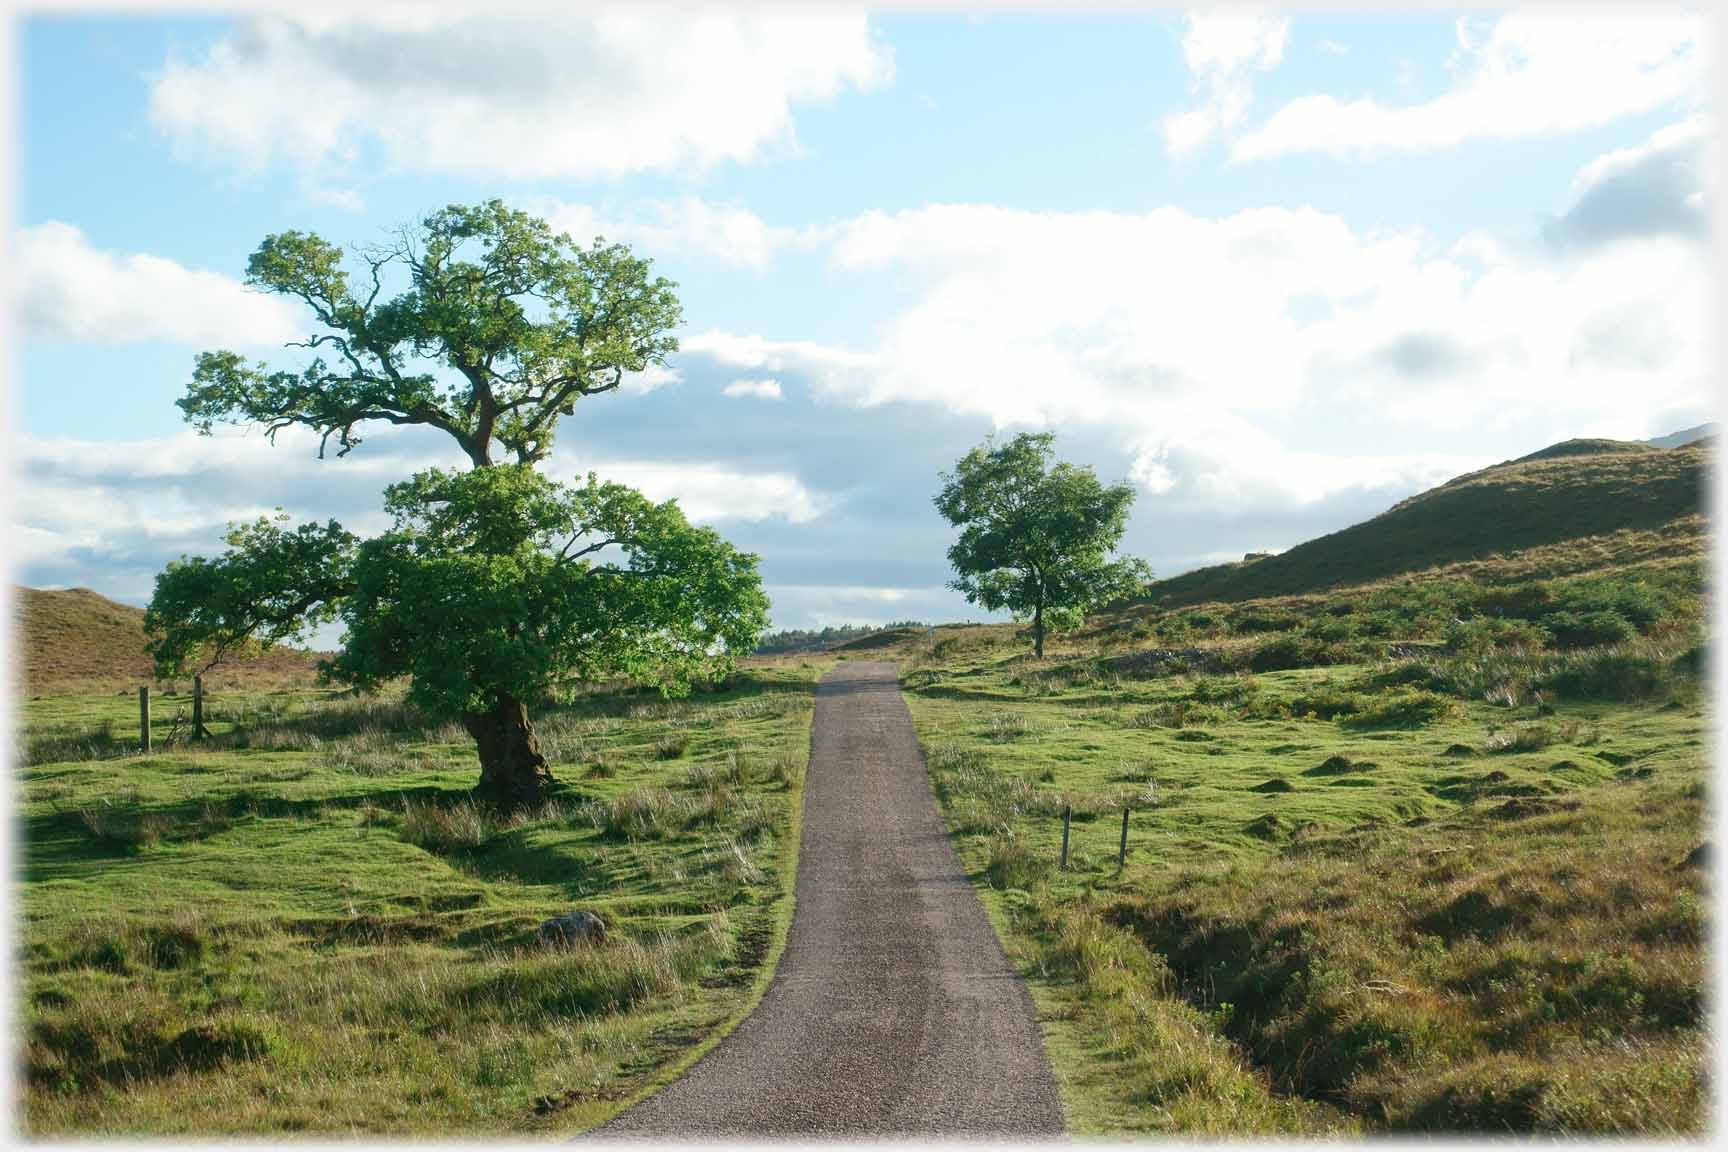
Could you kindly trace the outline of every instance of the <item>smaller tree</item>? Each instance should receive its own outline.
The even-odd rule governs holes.
[[[934,501],[939,512],[962,533],[947,555],[958,576],[948,585],[987,610],[1009,609],[1017,619],[1031,619],[1036,655],[1042,659],[1047,626],[1062,629],[1079,625],[1088,609],[1137,591],[1151,576],[1151,569],[1140,559],[1110,557],[1123,533],[1135,492],[1127,483],[1104,487],[1090,468],[1053,461],[1053,433],[1021,434],[999,447],[992,438],[963,457],[952,473],[942,472],[943,488]]]

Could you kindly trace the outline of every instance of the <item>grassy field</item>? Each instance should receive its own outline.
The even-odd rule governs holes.
[[[310,689],[218,693],[210,702],[214,740],[163,747],[177,699],[158,700],[157,752],[136,756],[136,701],[128,690],[79,696],[38,694],[21,707],[17,778],[21,841],[23,1124],[33,1134],[572,1132],[604,1119],[696,1057],[759,997],[787,925],[815,679],[827,660],[753,661],[726,690],[666,703],[651,695],[601,694],[541,716],[538,729],[561,785],[545,808],[501,823],[465,800],[478,772],[471,743],[456,725],[427,725],[395,699],[358,699]],[[604,944],[554,952],[535,942],[541,921],[580,906],[597,912],[609,928]]]
[[[934,641],[904,641],[903,680],[946,820],[1005,943],[1029,977],[1072,1126],[1078,1133],[1337,1133],[1414,1130],[1697,1133],[1705,1112],[1703,819],[1708,731],[1688,625],[1609,648],[1451,653],[1440,645],[1388,660],[1255,671],[1255,653],[1283,642],[1249,627],[1219,646],[1221,672],[1200,655],[1149,660],[1112,643],[1125,632],[1176,623],[1128,614],[1032,663],[1013,627],[942,628]],[[1277,607],[1251,603],[1223,609],[1223,631]],[[1073,807],[1069,869],[1058,869],[1064,806]],[[1123,808],[1131,810],[1127,866],[1116,867]]]

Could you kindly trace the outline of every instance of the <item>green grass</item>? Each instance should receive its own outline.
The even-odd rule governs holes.
[[[603,693],[537,718],[559,785],[542,809],[503,818],[467,801],[477,770],[469,740],[456,725],[426,725],[401,704],[304,691],[214,698],[211,742],[136,755],[121,738],[136,702],[117,696],[47,696],[24,703],[20,737],[23,1121],[32,1134],[101,1134],[570,1132],[600,1121],[683,1068],[755,1003],[771,971],[788,922],[816,661],[754,661],[727,690],[675,702]],[[555,953],[535,942],[540,921],[579,906],[596,911],[609,926],[605,944]],[[624,817],[651,796],[652,818]]]
[[[1006,946],[1028,976],[1073,1129],[1083,1133],[1235,1134],[1466,1131],[1698,1133],[1704,1120],[1704,879],[1691,854],[1701,844],[1708,726],[1696,680],[1667,650],[1498,653],[1486,673],[1464,654],[1262,672],[1125,672],[1091,639],[1058,644],[1044,663],[1031,661],[1011,626],[950,629],[904,651],[903,678],[942,810]],[[1074,810],[1069,869],[1058,869],[1064,805]],[[1122,808],[1131,809],[1129,857],[1117,872]],[[1489,695],[1509,681],[1524,685],[1510,697]]]

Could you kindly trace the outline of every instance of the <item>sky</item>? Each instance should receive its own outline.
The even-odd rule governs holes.
[[[1714,418],[1710,223],[1716,188],[1712,25],[1683,9],[1364,12],[1324,17],[1291,10],[951,14],[762,8],[519,10],[496,6],[233,16],[35,15],[15,27],[19,147],[10,253],[15,327],[12,578],[32,587],[86,587],[141,605],[169,559],[220,552],[226,525],[274,510],[379,531],[384,485],[461,456],[428,429],[379,430],[346,458],[318,460],[313,439],[238,429],[197,437],[174,406],[202,349],[297,367],[312,318],[243,284],[246,259],[266,235],[292,229],[362,246],[445,205],[499,197],[578,237],[624,241],[680,286],[680,351],[619,394],[585,399],[563,423],[549,471],[629,482],[758,554],[777,627],[988,618],[946,587],[952,530],[932,507],[941,472],[988,435],[1052,429],[1059,454],[1137,490],[1123,549],[1164,574],[1294,544],[1361,520],[1448,478],[1577,436],[1645,439]]]

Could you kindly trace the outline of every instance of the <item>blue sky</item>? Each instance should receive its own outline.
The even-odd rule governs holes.
[[[937,472],[992,430],[1052,427],[1063,454],[1140,489],[1127,547],[1165,573],[1334,530],[1447,477],[1576,435],[1650,436],[1710,418],[1707,223],[1716,170],[1701,22],[1680,15],[1619,23],[1492,12],[1334,15],[1152,12],[1092,16],[714,13],[697,27],[679,15],[486,16],[448,18],[32,18],[20,25],[18,468],[16,580],[143,600],[167,558],[218,548],[224,522],[270,508],[376,524],[380,488],[445,451],[425,436],[380,434],[346,460],[317,462],[304,442],[190,438],[174,408],[197,350],[230,346],[277,362],[306,319],[240,288],[246,257],[266,233],[296,228],[359,244],[444,204],[499,196],[573,231],[629,241],[681,286],[684,347],[665,374],[581,407],[565,424],[557,470],[596,469],[669,497],[760,554],[779,625],[980,615],[943,588],[948,530],[929,507]]]

